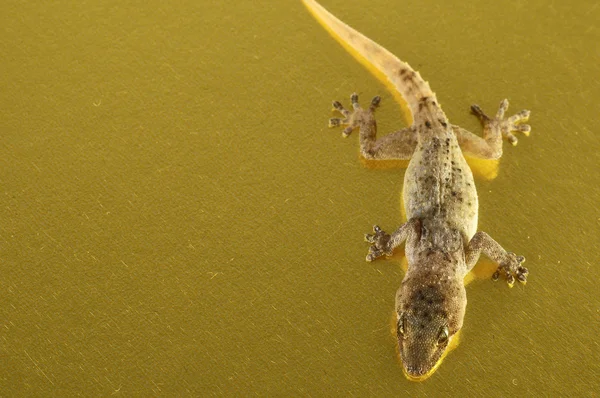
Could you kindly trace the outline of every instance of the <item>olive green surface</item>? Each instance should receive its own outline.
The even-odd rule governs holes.
[[[361,238],[375,222],[390,231],[401,223],[400,194],[404,169],[372,169],[360,163],[356,134],[344,141],[339,130],[326,129],[333,98],[345,101],[356,90],[364,103],[378,93],[383,99],[378,115],[380,133],[404,127],[405,119],[387,88],[337,44],[298,1],[153,1],[23,2],[5,1],[0,14],[0,396],[474,396],[595,396],[600,388],[600,317],[599,106],[599,5],[590,1],[357,1],[323,0],[324,7],[408,62],[428,80],[451,121],[479,134],[480,126],[467,109],[475,101],[492,114],[505,96],[511,101],[510,112],[530,108],[532,133],[514,148],[507,144],[495,180],[477,180],[480,197],[480,227],[510,250],[526,256],[530,274],[526,287],[478,279],[467,287],[469,302],[461,342],[431,378],[419,384],[404,379],[390,328],[394,296],[403,274],[396,260],[363,261],[368,248]]]

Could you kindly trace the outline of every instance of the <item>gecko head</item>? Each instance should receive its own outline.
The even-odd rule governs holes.
[[[399,355],[403,365],[404,373],[409,380],[416,381],[424,380],[434,373],[447,352],[454,346],[458,339],[453,340],[462,326],[466,305],[466,293],[461,280],[448,279],[444,281],[440,280],[434,281],[416,282],[414,278],[406,278],[397,293],[396,302],[397,325],[396,325]]]

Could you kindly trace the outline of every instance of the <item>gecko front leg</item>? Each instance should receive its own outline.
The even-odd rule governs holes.
[[[360,128],[360,152],[365,159],[380,160],[385,160],[396,159],[405,160],[410,159],[417,143],[417,138],[416,129],[409,127],[393,133],[389,134],[377,139],[377,127],[374,115],[374,111],[379,105],[381,98],[377,96],[373,98],[368,109],[363,109],[358,102],[358,96],[355,92],[351,97],[352,111],[345,109],[339,101],[333,101],[333,107],[342,114],[345,118],[331,118],[329,121],[329,127],[346,126],[342,133],[343,137],[348,137],[356,128]]]
[[[392,234],[388,234],[376,225],[373,228],[373,234],[365,234],[365,241],[372,243],[369,250],[366,260],[370,262],[383,255],[390,256],[393,254],[394,249],[406,241],[412,241],[418,237],[420,229],[420,220],[416,219],[411,219],[401,226]]]
[[[466,248],[466,261],[469,272],[472,269],[479,258],[482,251],[488,257],[499,265],[492,277],[493,280],[497,280],[501,273],[504,273],[509,287],[512,287],[515,281],[515,276],[518,281],[525,284],[527,280],[528,270],[521,265],[526,259],[522,256],[518,256],[511,252],[508,252],[499,244],[485,232],[477,232],[470,241]]]
[[[478,116],[484,127],[482,138],[456,125],[452,126],[453,130],[457,137],[460,146],[464,154],[484,159],[499,159],[502,155],[502,139],[506,138],[513,146],[517,144],[518,139],[512,132],[520,132],[528,136],[531,130],[530,126],[526,124],[521,124],[528,120],[530,115],[530,111],[523,110],[512,116],[505,118],[505,113],[510,103],[506,99],[501,102],[494,119],[485,114],[481,108],[475,104],[471,106],[472,113]]]

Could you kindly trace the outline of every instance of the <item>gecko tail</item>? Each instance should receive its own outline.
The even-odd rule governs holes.
[[[416,114],[419,108],[419,103],[422,97],[429,97],[435,101],[435,96],[428,83],[422,78],[420,74],[380,45],[363,35],[334,16],[314,0],[303,0],[304,5],[324,28],[360,62],[370,70],[374,70],[377,77],[388,86],[392,86],[402,97],[407,104],[412,114]]]

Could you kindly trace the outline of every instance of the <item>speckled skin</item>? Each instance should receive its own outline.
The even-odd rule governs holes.
[[[512,117],[503,118],[509,102],[503,100],[495,117],[490,119],[476,104],[471,109],[481,120],[484,127],[483,137],[479,137],[449,122],[428,84],[416,71],[383,48],[337,19],[313,0],[302,0],[315,17],[345,44],[386,75],[407,102],[415,122],[408,128],[377,138],[374,111],[379,106],[380,98],[375,96],[368,109],[360,108],[357,94],[351,95],[352,111],[347,110],[337,101],[332,104],[345,118],[331,118],[330,126],[346,126],[343,133],[346,137],[357,127],[360,131],[360,147],[362,156],[371,160],[398,159],[411,159],[404,178],[403,197],[408,221],[390,235],[375,226],[374,233],[365,235],[365,239],[372,244],[366,261],[371,261],[383,255],[391,255],[396,247],[404,243],[409,268],[396,295],[397,328],[399,351],[407,378],[414,380],[422,380],[431,375],[439,364],[453,337],[462,327],[467,300],[463,279],[474,266],[482,252],[499,264],[494,280],[502,273],[511,287],[516,277],[520,282],[525,283],[528,272],[521,264],[525,258],[508,252],[484,232],[477,232],[478,199],[472,173],[462,153],[486,159],[498,159],[502,154],[502,138],[506,137],[513,145],[518,142],[512,132],[517,131],[529,134],[530,126],[521,123],[528,119],[530,111],[522,111]]]

